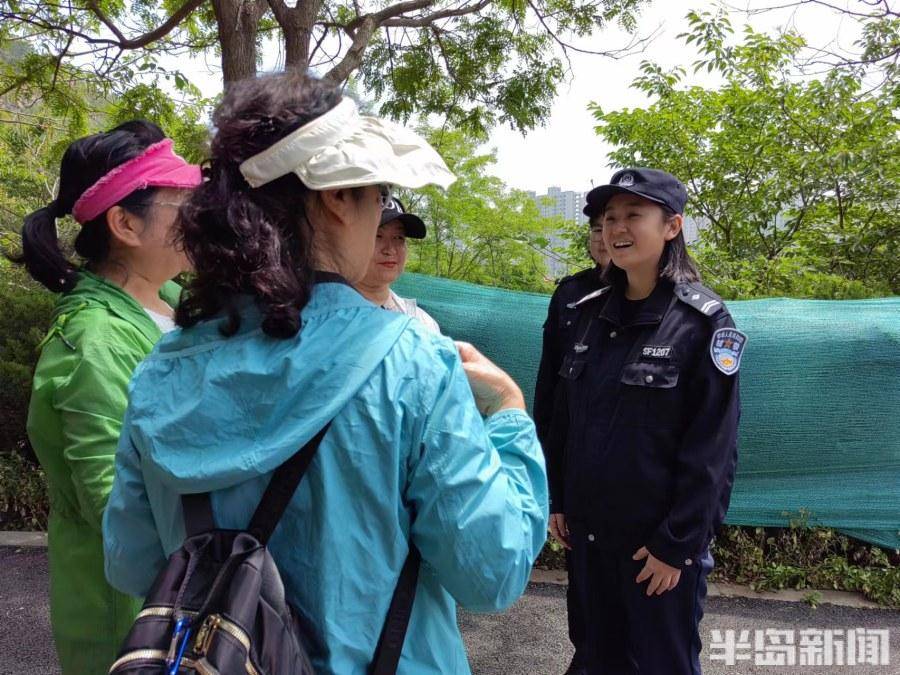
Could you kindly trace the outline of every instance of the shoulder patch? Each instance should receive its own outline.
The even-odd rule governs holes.
[[[748,338],[745,334],[734,328],[720,328],[713,333],[710,344],[710,354],[716,368],[726,375],[732,375],[739,370],[741,358]]]
[[[711,291],[700,284],[680,284],[676,286],[675,294],[677,298],[681,301],[707,316],[712,316],[724,307],[722,300]]]

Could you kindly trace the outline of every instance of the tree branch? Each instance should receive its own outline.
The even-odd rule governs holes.
[[[118,39],[116,44],[122,49],[139,49],[165,36],[173,30],[197,8],[202,4],[204,0],[188,0],[163,23],[155,29],[133,39],[126,38],[114,23],[107,17],[94,0],[89,0],[86,5],[91,11]]]
[[[899,16],[898,12],[891,10],[887,2],[867,3],[873,6],[880,5],[884,7],[884,11],[879,13],[864,13],[851,10],[846,7],[841,7],[822,0],[798,0],[779,5],[743,10],[749,15],[753,15],[778,10],[795,8],[806,5],[814,5],[821,6],[846,15],[861,18],[886,18],[890,16]]]
[[[363,55],[374,32],[378,25],[374,15],[366,15],[353,33],[353,39],[345,57],[322,78],[335,84],[343,84],[362,62]]]
[[[616,50],[598,51],[577,47],[562,40],[546,21],[547,15],[541,13],[532,0],[527,0],[527,4],[532,10],[547,33],[562,49],[568,59],[567,51],[570,50],[579,53],[602,56],[610,58],[621,58],[642,52],[646,44],[653,40],[660,32],[662,26],[658,26],[652,33],[642,38],[634,37],[629,44]],[[637,49],[638,45],[642,48]]]
[[[437,0],[408,0],[389,6],[374,14],[367,14],[359,16],[351,22],[341,26],[349,35],[353,36],[357,29],[370,20],[374,21],[376,27],[380,25],[385,21],[401,15],[407,12],[423,9],[432,5]]]
[[[388,27],[430,27],[435,22],[442,19],[463,16],[478,12],[491,4],[492,0],[483,0],[473,5],[465,5],[456,9],[449,9],[436,12],[420,17],[400,17],[387,20],[381,23],[381,26]]]

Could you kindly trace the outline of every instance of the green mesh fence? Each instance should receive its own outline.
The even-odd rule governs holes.
[[[857,538],[891,548],[900,548],[900,298],[858,301],[822,301],[779,299],[728,302],[737,326],[750,336],[741,366],[742,410],[738,470],[727,523],[744,525],[785,526],[793,520],[806,519],[809,524],[831,526]],[[522,387],[530,406],[541,347],[542,328],[549,296],[496,289],[415,274],[405,274],[394,287],[401,296],[414,297],[438,321],[445,335],[471,342],[511,374]]]

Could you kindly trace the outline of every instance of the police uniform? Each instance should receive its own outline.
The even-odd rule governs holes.
[[[585,624],[586,672],[592,674],[699,675],[700,623],[708,573],[712,567],[709,545],[727,510],[737,458],[737,434],[740,411],[738,372],[746,337],[736,329],[722,299],[699,283],[676,284],[661,278],[649,297],[637,303],[625,299],[623,282],[591,293],[574,304],[577,314],[575,339],[563,357],[559,373],[566,391],[558,398],[566,408],[553,432],[565,440],[549,446],[564,455],[564,471],[549,474],[555,510],[565,512],[572,545],[572,567]],[[646,597],[647,582],[635,583],[647,560],[632,560],[642,546],[655,557],[682,572],[677,587],[658,596]]]
[[[541,359],[535,385],[533,415],[539,439],[545,447],[545,453],[550,460],[550,455],[547,451],[546,443],[551,434],[554,409],[558,406],[557,396],[559,392],[559,372],[564,355],[573,342],[578,314],[575,302],[603,286],[601,279],[601,269],[595,266],[565,277],[560,280],[550,300],[547,318],[543,326],[543,338]],[[553,512],[552,495],[551,498],[551,512]]]
[[[560,385],[559,373],[564,356],[573,343],[578,313],[575,303],[588,294],[602,288],[601,269],[596,266],[561,279],[550,300],[547,318],[543,327],[542,355],[535,386],[533,414],[538,436],[544,450],[549,473],[559,474],[560,479],[554,482],[561,485],[564,453],[562,448],[552,448],[551,443],[565,438],[557,426],[561,421],[555,421],[564,405],[559,397],[565,392]],[[576,672],[580,663],[580,646],[583,640],[584,628],[574,576],[571,572],[570,557],[567,552],[566,559],[570,582],[567,591],[569,638],[576,650],[571,672]],[[551,491],[550,512],[555,514],[553,495]]]

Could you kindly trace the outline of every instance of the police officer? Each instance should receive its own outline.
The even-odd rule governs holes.
[[[542,444],[548,464],[552,461],[561,461],[563,452],[552,452],[548,443],[561,437],[554,430],[554,414],[562,408],[559,398],[564,392],[564,388],[560,387],[559,372],[564,354],[574,341],[573,336],[578,311],[571,304],[588,294],[603,287],[602,270],[610,259],[602,239],[602,224],[598,218],[589,218],[589,254],[595,264],[591,267],[561,279],[550,300],[548,315],[543,328],[542,354],[535,386],[533,412],[538,436]],[[558,526],[565,521],[561,513],[553,513],[552,494],[550,524],[551,533],[566,547],[566,561],[569,572],[569,585],[567,591],[569,638],[575,649],[571,663],[565,675],[577,675],[583,671],[581,646],[584,631],[577,593],[571,572],[567,538]],[[562,466],[556,466],[553,470],[562,471]]]
[[[686,189],[675,177],[659,170],[636,168],[615,172],[610,183],[589,192],[587,213],[601,219],[604,242],[613,262],[604,271],[605,286],[568,305],[577,311],[575,339],[564,355],[560,371],[566,395],[558,397],[563,407],[548,447],[566,460],[555,457],[547,468],[563,466],[563,471],[550,471],[552,511],[564,514],[558,526],[572,549],[572,571],[584,622],[583,652],[588,674],[700,675],[700,622],[712,560],[708,547],[727,510],[737,457],[736,439],[740,411],[738,373],[746,336],[737,330],[721,299],[699,283],[699,274],[687,252],[682,231]]]

